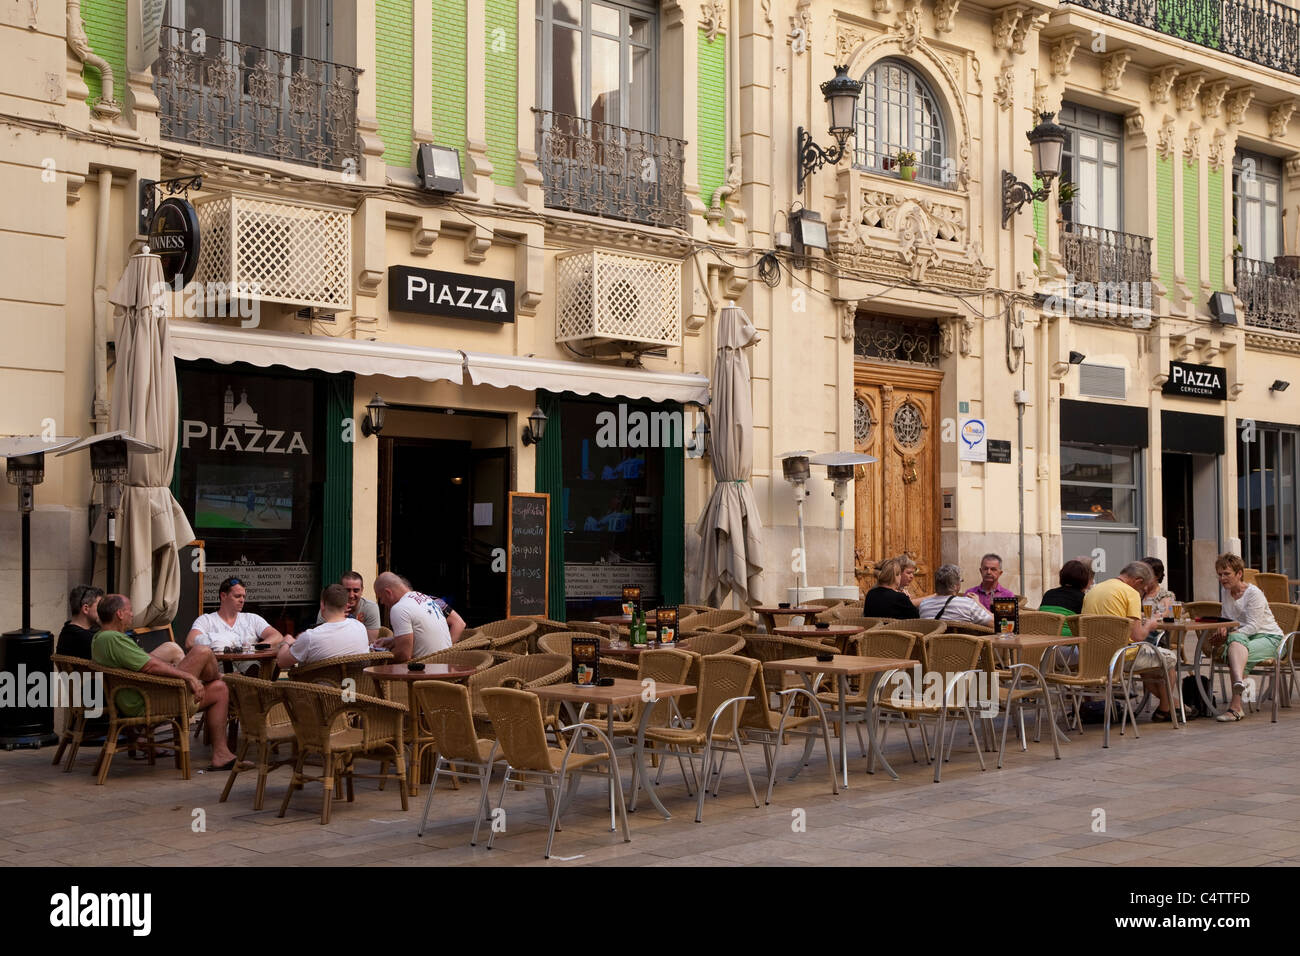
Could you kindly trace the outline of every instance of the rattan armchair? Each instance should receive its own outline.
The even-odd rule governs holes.
[[[550,815],[550,824],[544,856],[549,859],[565,796],[565,787],[575,775],[589,775],[611,780],[625,843],[630,841],[621,777],[612,741],[598,728],[591,724],[581,723],[560,729],[573,734],[566,749],[549,746],[540,702],[536,695],[523,690],[494,687],[483,689],[482,698],[507,765],[497,806],[501,810],[510,784],[543,789],[546,793]],[[585,733],[590,734],[603,746],[604,752],[584,754],[575,752]],[[490,850],[496,835],[496,828],[491,829],[488,844]]]
[[[788,735],[805,739],[805,748],[790,779],[794,780],[811,754],[811,749],[818,735],[822,739],[833,795],[838,795],[839,787],[833,759],[829,727],[824,708],[818,699],[802,686],[776,691],[783,704],[779,709],[772,709],[762,667],[755,672],[752,692],[741,713],[740,728],[743,738],[762,745],[768,773],[765,803],[770,804],[776,777],[780,746]],[[792,707],[801,699],[807,702],[811,713],[803,715],[791,715]],[[819,735],[814,725],[820,725]]]
[[[1284,574],[1265,572],[1260,572],[1256,577],[1254,584],[1262,591],[1269,602],[1285,603],[1290,600],[1290,588],[1288,576]]]
[[[462,640],[480,637],[488,637],[491,650],[520,654],[527,653],[529,644],[529,638],[537,629],[537,624],[533,620],[522,618],[514,618],[495,621],[462,632]]]
[[[1190,619],[1194,620],[1204,617],[1222,617],[1222,602],[1212,601],[1193,601],[1184,603],[1184,612]]]
[[[528,689],[558,683],[570,674],[572,667],[571,656],[558,654],[537,654],[518,657],[486,669],[470,677],[467,683],[471,696],[471,708],[476,720],[487,721],[487,712],[482,700],[482,692],[488,688],[503,687],[519,689]]]
[[[160,725],[167,724],[174,728],[175,740],[173,744],[176,764],[185,780],[191,779],[191,765],[188,726],[196,711],[197,702],[189,683],[185,679],[159,676],[90,664],[91,669],[104,675],[105,706],[109,716],[109,725],[96,769],[98,786],[105,782],[122,730],[133,727],[143,729],[151,765],[156,747],[153,738],[154,731]],[[143,699],[143,711],[137,715],[126,714],[118,702],[118,694],[123,691],[136,691]]]
[[[677,643],[678,649],[689,651],[698,655],[738,654],[744,646],[746,638],[739,635],[709,631],[701,631],[681,636]]]
[[[547,634],[579,630],[569,623],[548,619],[531,619],[536,626],[535,630],[528,636],[528,653],[538,653],[538,640]]]
[[[863,619],[864,605],[862,601],[856,602],[843,603],[831,609],[827,614],[825,619],[829,618],[833,621],[847,619]],[[875,620],[886,620],[883,618],[875,618]]]
[[[1040,635],[1061,636],[1066,622],[1066,618],[1052,612],[1042,611],[1020,610],[1018,618],[1017,631],[1023,635]]]
[[[572,641],[576,638],[589,640],[593,638],[597,639],[602,650],[612,643],[610,637],[593,634],[589,632],[568,631],[551,633],[538,638],[538,647],[539,653],[557,655],[572,656]]]
[[[679,617],[689,616],[695,614],[708,612],[721,609],[707,605],[701,604],[678,604]]]
[[[336,774],[346,781],[348,803],[354,801],[354,759],[361,757],[381,760],[381,772],[377,775],[381,780],[393,775],[398,779],[402,810],[409,809],[407,788],[403,723],[408,710],[405,705],[365,695],[347,693],[342,688],[284,680],[278,686],[296,738],[298,751],[293,768],[293,776],[277,815],[284,818],[294,792],[308,783],[318,781],[323,785],[322,825],[329,824]],[[322,762],[321,775],[315,778],[304,773],[308,755],[320,756]],[[385,772],[389,761],[395,762],[395,774]]]
[[[292,765],[296,758],[296,752],[283,757],[278,748],[288,745],[296,751],[296,739],[290,719],[283,703],[278,681],[274,682],[228,673],[222,677],[229,688],[232,709],[237,711],[240,723],[240,741],[235,762],[218,802],[226,802],[237,776],[246,770],[242,766],[251,747],[256,747],[255,764],[257,775],[253,809],[259,812],[263,807],[266,784],[269,773],[281,766]]]
[[[413,695],[420,724],[420,735],[429,737],[436,741],[437,759],[417,834],[422,838],[440,775],[447,774],[454,781],[465,779],[479,781],[481,788],[480,799],[470,846],[476,845],[482,821],[488,810],[489,786],[493,765],[504,758],[498,754],[496,741],[478,737],[470,707],[470,693],[466,685],[442,681],[419,681],[414,684]]]
[[[56,767],[67,752],[67,757],[63,772],[70,772],[74,764],[85,735],[87,719],[85,713],[86,693],[89,689],[86,682],[92,679],[96,669],[93,663],[83,658],[56,654],[51,657],[52,666],[62,675],[63,685],[73,691],[73,698],[68,701],[68,711],[65,724],[59,736],[58,745],[51,764]]]
[[[922,636],[913,632],[880,628],[874,628],[857,635],[855,653],[860,656],[899,659],[899,672],[912,672],[915,664],[914,655],[922,644]],[[849,680],[846,690],[844,724],[853,723],[859,740],[860,753],[865,757],[867,752],[861,733],[861,725],[867,718],[872,704],[868,694],[872,681],[870,676]],[[839,677],[832,677],[829,690],[817,693],[819,703],[839,709],[838,686]],[[888,696],[901,679],[896,674],[885,673],[878,684],[877,697]],[[915,762],[916,756],[908,728],[913,721],[904,720],[903,725],[908,745]],[[928,758],[929,749],[921,730]]]
[[[945,633],[947,626],[946,622],[939,620],[918,618],[914,619],[902,619],[891,622],[887,625],[889,629],[911,631],[926,636],[931,636]]]
[[[639,680],[650,680],[656,683],[671,684],[689,683],[688,678],[692,665],[697,664],[699,656],[673,647],[643,652],[638,659],[635,678]],[[647,702],[638,700],[625,720],[616,720],[613,725],[613,737],[636,737]],[[656,702],[647,720],[647,727],[670,726],[673,707],[672,699],[664,699]]]
[[[943,633],[956,634],[964,634],[974,636],[989,636],[994,633],[993,628],[968,621],[962,621],[944,620],[945,629]]]
[[[368,696],[378,696],[378,684],[368,675],[363,674],[365,668],[391,662],[393,656],[390,652],[381,651],[354,655],[345,655],[296,666],[289,673],[289,680],[298,682],[320,684],[325,686],[342,687],[345,680],[352,680],[352,690]]]
[[[716,610],[690,615],[680,620],[679,627],[682,632],[695,631],[732,632],[739,631],[747,625],[753,626],[754,621],[752,613],[744,610]]]

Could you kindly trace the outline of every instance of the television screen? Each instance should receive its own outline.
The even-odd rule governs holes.
[[[294,479],[291,470],[260,466],[200,464],[197,474],[195,525],[200,528],[250,530],[283,530],[292,528]]]

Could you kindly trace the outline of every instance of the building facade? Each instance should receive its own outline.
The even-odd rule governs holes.
[[[77,434],[107,430],[114,360],[111,288],[147,237],[141,207],[182,189],[200,226],[195,282],[170,297],[182,416],[174,490],[202,542],[208,589],[233,569],[276,596],[271,611],[307,615],[322,578],[391,567],[485,622],[507,612],[500,558],[510,491],[550,494],[550,615],[587,615],[626,582],[665,602],[693,596],[699,544],[694,527],[714,481],[699,440],[719,310],[732,300],[753,318],[754,489],[764,527],[763,596],[776,601],[805,566],[810,585],[871,581],[876,560],[907,550],[919,561],[922,587],[941,562],[973,571],[987,550],[1004,556],[1004,583],[1036,599],[1065,558],[1087,553],[1106,577],[1132,556],[1163,555],[1179,595],[1213,596],[1212,555],[1239,548],[1254,567],[1297,575],[1297,408],[1283,385],[1300,377],[1299,134],[1290,129],[1300,69],[1267,24],[1295,22],[1293,7],[1225,0],[1195,24],[1146,0],[1002,3],[904,0],[482,0],[231,0],[221,3],[74,0],[13,6],[0,16],[6,203],[0,219],[7,350],[0,358],[0,433]],[[92,572],[87,534],[96,496],[83,460],[53,459],[36,494],[35,618],[56,624],[66,589]],[[841,554],[830,482],[814,465],[801,556],[794,495],[777,456],[795,449],[861,451],[879,460],[858,468]],[[1035,184],[1027,133],[1048,110],[1068,131],[1061,188],[1004,218],[1004,176]],[[843,157],[802,174],[798,131],[832,145],[821,87],[839,65],[863,85]],[[0,490],[0,577],[16,581],[16,504]],[[389,406],[381,433],[362,427],[374,395]],[[454,148],[460,185],[441,183],[448,158],[421,145]],[[535,407],[548,417],[540,442],[524,440]],[[815,233],[815,213],[828,229],[824,251],[799,246]]]

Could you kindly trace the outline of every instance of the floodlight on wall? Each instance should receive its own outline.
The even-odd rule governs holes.
[[[1028,203],[1045,201],[1050,195],[1052,183],[1060,174],[1064,147],[1069,135],[1066,129],[1053,121],[1054,112],[1042,112],[1038,126],[1026,134],[1031,146],[1034,174],[1043,185],[1036,189],[1018,179],[1014,173],[1006,170],[1002,171],[1002,228],[1008,228],[1012,218]]]
[[[1273,382],[1270,386],[1270,391],[1282,392],[1289,388],[1290,382],[1279,379]]]
[[[809,457],[815,453],[810,450],[785,452],[778,456],[782,461],[784,478],[794,485],[799,538],[800,572],[798,580],[800,588],[807,588],[807,562],[802,511],[803,503],[808,495],[806,483],[811,476]]]
[[[846,144],[854,129],[855,113],[862,84],[848,76],[848,66],[834,66],[836,76],[821,84],[821,89],[830,111],[829,131],[837,143],[829,149],[824,149],[815,143],[812,136],[801,126],[797,128],[797,144],[798,192],[803,193],[808,177],[818,169],[827,164],[836,165],[845,157]]]
[[[1234,296],[1230,294],[1221,292],[1211,294],[1208,305],[1213,323],[1223,325],[1238,325]]]
[[[1085,361],[1086,355],[1078,351],[1071,350],[1069,354],[1069,364],[1074,365],[1080,365]]]
[[[458,194],[464,189],[459,150],[451,147],[420,143],[417,156],[417,174],[421,187],[427,191],[448,194]]]
[[[389,407],[376,392],[371,401],[366,405],[367,413],[363,419],[361,425],[362,434],[367,437],[380,435],[384,426],[386,410]]]
[[[803,257],[807,250],[813,249],[829,251],[829,240],[827,226],[817,212],[800,207],[789,214],[792,240],[791,252],[795,257]]]
[[[844,586],[844,519],[846,502],[848,497],[848,484],[855,476],[857,466],[878,462],[878,459],[872,456],[854,452],[835,452],[818,455],[810,460],[812,464],[825,465],[830,479],[834,482],[832,494],[838,505],[837,522],[839,565],[838,566],[838,586]]]

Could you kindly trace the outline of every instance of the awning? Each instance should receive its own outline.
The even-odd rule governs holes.
[[[223,363],[245,362],[262,367],[277,365],[298,369],[312,369],[332,373],[352,372],[358,375],[380,375],[397,378],[416,378],[428,381],[449,381],[459,385],[463,384],[462,354],[455,350],[387,344],[321,335],[291,334],[247,330],[207,324],[171,321],[170,328],[174,357],[180,360],[208,359]]]
[[[681,403],[709,404],[709,379],[703,375],[531,358],[466,352],[465,368],[473,385],[484,384],[501,388],[513,387],[528,390],[542,389],[553,392],[572,392],[583,395],[595,394],[608,397],[622,397],[660,402],[673,401]]]

